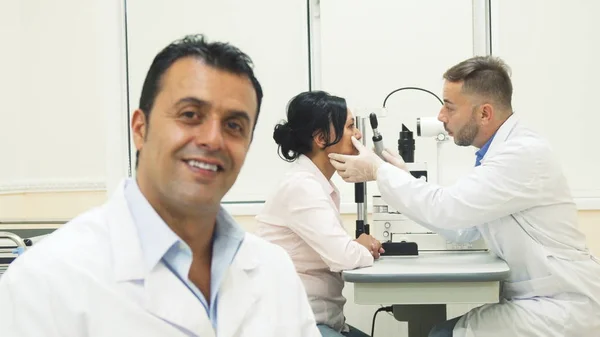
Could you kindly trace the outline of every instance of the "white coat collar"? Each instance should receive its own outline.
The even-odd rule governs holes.
[[[143,259],[139,237],[124,195],[124,181],[122,181],[117,188],[114,194],[104,206],[106,210],[108,226],[112,243],[113,255],[115,258],[115,274],[117,281],[127,281],[144,279],[144,267]],[[258,267],[260,261],[256,258],[255,254],[238,254],[234,260],[236,266],[244,270],[250,270]],[[227,213],[221,216],[230,217]]]
[[[166,321],[195,333],[203,332],[203,336],[213,328],[202,304],[188,288],[161,262],[149,273],[145,273],[145,266],[139,237],[124,195],[124,181],[122,181],[111,198],[104,206],[107,225],[111,242],[115,280],[119,283],[126,283],[125,287],[143,286],[143,306],[152,314]],[[226,274],[220,289],[218,309],[219,322],[223,321],[227,324],[218,323],[219,335],[230,336],[239,329],[244,318],[258,298],[260,284],[254,280],[261,263],[252,247],[252,237],[246,234],[241,246]]]
[[[219,324],[218,333],[221,336],[234,336],[239,334],[238,332],[245,324],[245,319],[253,314],[253,308],[260,297],[263,285],[258,279],[260,267],[259,255],[256,250],[256,244],[252,244],[257,239],[250,235],[246,234],[244,241],[224,279],[221,288],[218,307],[218,313],[219,321],[226,320],[228,324]]]
[[[123,281],[140,280],[144,279],[145,272],[143,254],[140,241],[134,221],[126,201],[124,192],[125,186],[125,180],[120,182],[112,196],[104,206],[107,219],[106,220],[113,252],[115,277],[117,282]]]
[[[514,129],[519,123],[519,119],[513,113],[500,127],[497,131],[488,150],[486,154],[481,161],[482,163],[486,161],[486,159],[493,155],[509,137],[511,133]]]

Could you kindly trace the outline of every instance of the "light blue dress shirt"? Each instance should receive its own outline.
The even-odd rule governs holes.
[[[481,164],[481,160],[483,159],[489,148],[495,136],[495,133],[476,153],[476,161],[475,166],[479,166]]]
[[[199,289],[189,280],[188,275],[192,262],[192,252],[189,246],[175,234],[156,212],[141,192],[135,180],[127,179],[125,187],[125,197],[139,235],[146,271],[149,272],[161,261],[175,274],[202,303],[215,331],[217,324],[217,310],[219,289],[227,270],[234,258],[243,240],[245,232],[222,207],[217,217],[216,226],[212,242],[212,253],[210,291],[210,302],[208,303]]]

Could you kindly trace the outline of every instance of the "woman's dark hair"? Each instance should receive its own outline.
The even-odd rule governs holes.
[[[314,136],[321,133],[326,141],[325,147],[333,145],[339,142],[342,137],[347,117],[347,105],[345,99],[331,95],[323,91],[309,91],[301,93],[293,98],[289,103],[287,109],[287,122],[283,121],[275,126],[273,134],[273,138],[278,145],[278,152],[283,159],[287,161],[294,161],[302,154],[309,153],[312,149]],[[331,142],[331,126],[333,126],[334,138]]]

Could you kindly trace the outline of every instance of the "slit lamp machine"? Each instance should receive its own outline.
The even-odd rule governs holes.
[[[386,252],[382,255],[418,255],[420,251],[486,251],[487,247],[482,239],[468,243],[458,243],[452,242],[413,221],[386,203],[380,195],[373,195],[372,224],[368,224],[367,215],[367,183],[355,183],[355,201],[357,205],[356,238],[363,233],[370,234],[381,242]],[[398,138],[398,152],[405,162],[410,173],[417,179],[429,180],[427,162],[414,162],[415,146],[414,132],[403,123]],[[418,137],[435,138],[439,154],[441,144],[450,139],[442,124],[434,117],[418,117],[414,129]],[[355,124],[364,136],[366,132],[366,121],[368,118],[373,134],[372,139],[375,152],[380,155],[384,148],[383,141],[383,136],[378,129],[378,121],[376,113],[372,113],[367,117],[355,116]],[[442,105],[442,100],[433,93],[424,89],[413,87],[404,87],[395,90],[388,94],[383,103],[384,110],[388,98],[396,92],[409,89],[424,91],[436,97]],[[367,137],[363,137],[361,141],[368,148]]]

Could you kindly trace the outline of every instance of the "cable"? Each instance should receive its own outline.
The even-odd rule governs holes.
[[[489,23],[487,29],[488,27],[489,35],[489,51],[490,55],[493,55],[493,46],[492,27],[492,14],[491,16],[492,10],[492,0],[488,0],[488,8],[487,12],[488,22]]]
[[[374,314],[373,318],[372,323],[371,337],[374,337],[375,322],[377,314],[380,312],[384,311],[388,312],[392,312],[392,306],[386,306],[388,307],[384,307],[378,308]]]
[[[384,309],[385,309],[386,313],[391,317],[394,317],[393,312],[392,307],[385,307],[382,305],[379,306]]]
[[[124,23],[125,63],[126,94],[127,126],[129,125],[129,121],[131,120],[130,107],[130,101],[129,62],[129,55],[128,48],[129,50],[128,42],[129,44],[128,35],[128,23],[127,4],[127,0],[124,0],[123,4],[124,12]],[[132,171],[131,140],[131,129],[128,127],[125,129],[127,130],[128,168],[128,177],[133,177]]]
[[[388,99],[391,95],[395,93],[403,90],[407,90],[411,89],[412,90],[417,90],[421,91],[426,92],[434,96],[442,105],[444,104],[443,102],[437,95],[430,91],[429,90],[417,87],[403,87],[394,90],[388,94],[385,98],[383,102],[383,107],[384,109],[386,107],[386,103]]]
[[[307,0],[307,26],[308,48],[308,90],[312,92],[312,58],[311,37],[311,19],[310,0]]]

